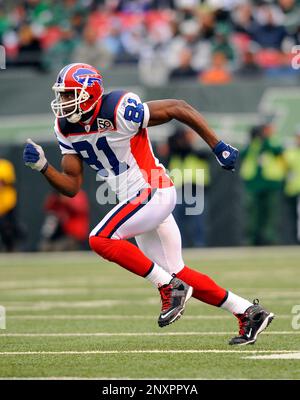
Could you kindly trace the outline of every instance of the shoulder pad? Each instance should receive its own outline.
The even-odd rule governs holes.
[[[107,119],[111,121],[114,126],[115,127],[116,127],[115,118],[117,108],[121,99],[127,92],[123,90],[117,90],[111,92],[107,94],[102,97],[102,102],[100,110],[98,116],[103,119]]]

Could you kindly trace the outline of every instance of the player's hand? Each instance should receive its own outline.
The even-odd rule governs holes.
[[[235,164],[238,157],[239,151],[235,148],[227,144],[222,141],[218,142],[218,143],[213,150],[217,160],[222,167],[223,169],[234,171],[235,169]]]
[[[43,150],[42,147],[33,142],[31,139],[27,139],[27,143],[25,146],[23,154],[23,158],[26,166],[27,166],[33,169],[41,172],[45,172],[48,166],[48,163]]]

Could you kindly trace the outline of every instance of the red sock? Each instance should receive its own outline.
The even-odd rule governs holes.
[[[193,270],[186,266],[175,276],[194,288],[193,295],[196,298],[208,304],[216,306],[220,306],[226,299],[227,295],[227,291],[216,284],[212,279],[205,275],[197,271]]]
[[[143,252],[136,246],[129,242],[125,240],[119,240],[107,238],[99,236],[91,236],[89,242],[91,248],[98,254],[104,258],[108,260],[116,263],[120,265],[130,271],[140,276],[144,277],[148,275],[152,268],[153,262],[143,254]]]

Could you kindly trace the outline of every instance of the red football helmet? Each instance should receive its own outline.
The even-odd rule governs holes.
[[[102,97],[104,91],[102,82],[103,82],[102,76],[97,69],[87,64],[81,63],[75,63],[65,66],[59,73],[56,82],[52,88],[55,93],[55,98],[51,103],[52,110],[57,118],[67,117],[68,120],[73,123],[80,121],[82,115],[94,109],[96,105]],[[62,101],[61,93],[74,91],[74,98],[68,101]]]

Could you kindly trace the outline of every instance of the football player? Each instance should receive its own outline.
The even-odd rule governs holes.
[[[261,307],[257,301],[253,303],[219,286],[209,277],[185,265],[182,257],[181,236],[172,214],[176,201],[176,191],[164,168],[154,156],[148,134],[147,127],[164,124],[174,119],[186,124],[198,133],[211,149],[220,165],[226,170],[233,171],[238,155],[238,150],[218,139],[199,112],[185,101],[173,99],[160,100],[143,103],[135,93],[118,90],[104,94],[103,79],[97,68],[81,63],[75,63],[66,66],[60,71],[53,87],[56,96],[51,105],[56,118],[54,130],[62,155],[62,173],[54,168],[47,160],[42,147],[28,139],[24,152],[24,163],[33,169],[41,172],[51,185],[63,194],[72,197],[79,192],[83,179],[83,162],[87,163],[111,188],[117,194],[119,202],[99,223],[91,232],[89,242],[92,249],[99,255],[148,280],[158,288],[161,296],[162,306],[158,321],[160,328],[168,325],[180,318],[184,310],[186,302],[192,296],[208,304],[228,310],[238,318],[240,327],[239,334],[230,340],[230,344],[244,345],[255,342],[258,334],[266,328],[275,316]],[[138,247],[126,240],[135,237]]]

